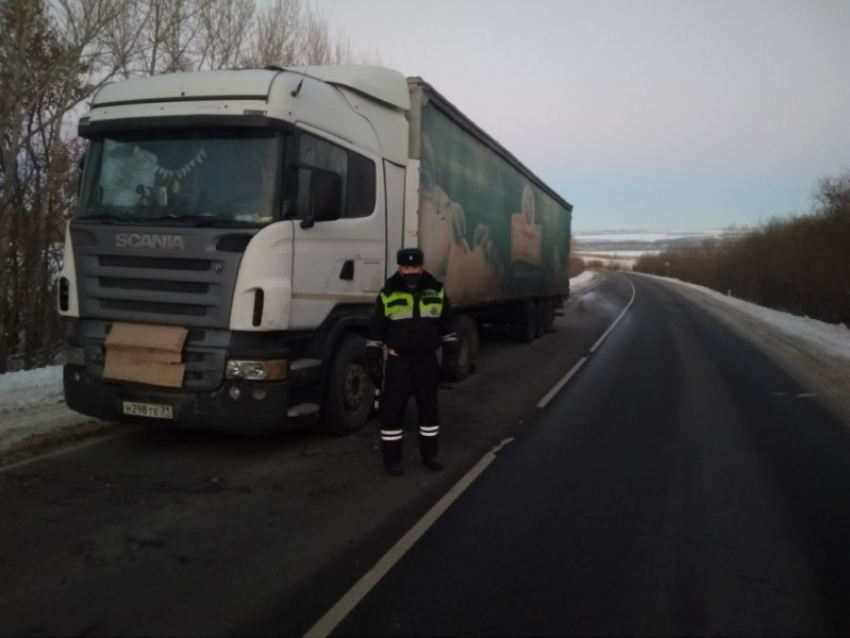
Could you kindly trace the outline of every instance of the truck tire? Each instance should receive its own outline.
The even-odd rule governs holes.
[[[522,343],[530,343],[534,340],[536,332],[537,320],[536,306],[534,302],[530,300],[524,300],[516,305],[514,309],[511,325],[511,331],[513,339],[517,342]]]
[[[462,381],[468,376],[475,373],[477,356],[479,341],[477,323],[464,313],[457,316],[455,323],[455,330],[458,336],[459,354],[459,360],[460,364],[458,370],[457,381]]]
[[[546,316],[546,300],[541,300],[535,303],[536,317],[536,321],[535,338],[540,338],[545,334]]]
[[[548,299],[546,302],[546,311],[545,332],[548,334],[555,332],[555,326],[554,326],[556,314],[556,308],[557,302],[553,299]]]
[[[374,388],[369,377],[366,365],[365,338],[356,334],[350,334],[342,337],[337,347],[328,373],[319,425],[319,429],[324,433],[334,436],[344,436],[355,433],[363,427],[369,418],[374,398]]]

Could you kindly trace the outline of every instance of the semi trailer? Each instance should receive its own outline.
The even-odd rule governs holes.
[[[57,306],[69,323],[63,381],[68,407],[96,418],[233,432],[264,433],[315,423],[331,434],[356,432],[370,416],[374,391],[365,368],[365,334],[378,291],[395,269],[395,252],[402,247],[421,247],[427,270],[443,281],[452,304],[461,348],[461,377],[475,371],[479,328],[488,323],[504,323],[517,341],[528,342],[553,330],[556,308],[568,297],[571,205],[426,82],[380,67],[346,65],[175,73],[116,82],[99,89],[77,129],[88,142],[81,178],[78,214],[67,224]]]

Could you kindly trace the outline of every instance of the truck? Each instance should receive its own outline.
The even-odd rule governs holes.
[[[395,255],[401,247],[421,247],[426,269],[443,282],[453,306],[460,345],[460,379],[475,371],[480,328],[501,323],[516,341],[527,343],[553,330],[556,311],[568,297],[572,206],[424,80],[378,66],[342,65],[174,73],[110,83],[99,89],[77,127],[88,142],[81,171],[78,211],[66,226],[64,260],[58,281],[58,308],[68,323],[63,383],[67,406],[80,413],[102,419],[241,433],[268,433],[312,424],[335,436],[356,432],[371,416],[374,392],[365,363],[365,335],[378,293],[396,268]]]

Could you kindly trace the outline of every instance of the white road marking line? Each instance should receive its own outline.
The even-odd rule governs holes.
[[[326,638],[365,597],[468,487],[496,458],[496,454],[506,445],[513,441],[513,438],[507,438],[489,452],[418,521],[354,586],[339,599],[336,604],[305,633],[304,638]],[[630,301],[615,321],[591,349],[588,355],[580,359],[561,381],[538,403],[538,407],[543,408],[571,378],[611,332],[629,309],[635,298],[635,286],[630,282],[632,293]]]
[[[573,367],[541,400],[536,406],[541,409],[544,408],[578,371],[601,344],[609,335],[617,325],[632,305],[635,299],[636,291],[632,282],[629,282],[632,287],[632,295],[630,301],[614,322],[599,339],[589,351],[588,355],[581,358]]]
[[[305,633],[304,638],[326,638],[337,626],[366,596],[451,505],[496,458],[496,454],[514,438],[506,438],[489,452],[442,497],[375,565],[372,569],[368,572],[321,618]]]
[[[592,354],[610,334],[630,308],[634,301],[636,293],[633,283],[629,282],[632,287],[632,296],[630,301],[615,321],[593,346],[589,352]]]
[[[572,377],[589,358],[586,356],[580,359],[573,367],[549,392],[537,405],[538,408],[544,408],[551,400]]]

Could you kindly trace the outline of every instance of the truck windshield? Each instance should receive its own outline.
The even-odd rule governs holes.
[[[80,218],[135,222],[238,225],[264,225],[274,221],[277,184],[283,155],[283,136],[279,133],[241,129],[162,131],[139,133],[114,133],[92,141],[82,183]]]

